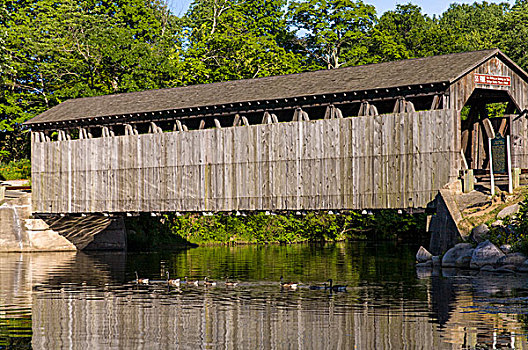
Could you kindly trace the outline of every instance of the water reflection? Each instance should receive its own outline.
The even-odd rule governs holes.
[[[369,349],[468,349],[482,347],[528,348],[525,335],[528,294],[528,278],[519,276],[503,276],[453,270],[415,270],[413,258],[415,248],[390,244],[348,244],[272,246],[206,247],[170,253],[130,254],[41,253],[37,254],[0,254],[0,348],[21,347],[39,349],[186,348],[262,348],[327,349],[346,348]],[[202,279],[206,276],[219,281],[218,286],[169,288],[165,284],[139,286],[128,282],[134,279],[134,270],[147,279],[162,279],[168,270],[171,275]],[[348,285],[348,293],[309,290],[307,285],[324,282],[329,278]],[[305,283],[297,290],[279,289],[278,279],[282,274],[286,279]],[[238,287],[226,287],[221,282],[227,277],[241,282]]]

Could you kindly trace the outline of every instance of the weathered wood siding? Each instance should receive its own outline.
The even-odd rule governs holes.
[[[402,114],[255,125],[226,128],[50,142],[34,142],[32,146],[33,211],[39,213],[183,211],[363,209],[423,207],[434,198],[440,188],[458,176],[458,151],[454,141],[459,139],[457,128],[458,115],[447,109]]]
[[[521,110],[528,108],[528,84],[524,81],[522,77],[515,72],[500,59],[496,57],[493,57],[462,77],[450,86],[450,108],[457,110],[461,110],[469,98],[476,88],[507,91]],[[484,74],[500,76],[507,76],[511,78],[511,86],[504,86],[481,84],[475,83],[475,74]]]

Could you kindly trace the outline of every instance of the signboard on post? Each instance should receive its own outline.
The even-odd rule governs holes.
[[[480,84],[492,85],[505,86],[511,86],[511,77],[505,76],[500,76],[484,74],[475,74],[475,83]]]
[[[507,174],[507,157],[506,140],[499,132],[495,138],[491,139],[492,165],[493,172],[496,174]]]

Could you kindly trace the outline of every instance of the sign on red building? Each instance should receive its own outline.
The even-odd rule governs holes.
[[[501,76],[482,74],[475,74],[475,83],[480,84],[496,85],[503,86],[511,86],[511,77],[505,76]]]

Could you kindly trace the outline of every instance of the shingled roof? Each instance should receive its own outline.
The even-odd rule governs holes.
[[[487,50],[461,53],[350,67],[331,70],[325,70],[287,75],[241,80],[120,94],[73,99],[64,102],[29,120],[27,124],[36,124],[79,120],[97,117],[125,115],[229,104],[245,102],[260,101],[368,90],[382,89],[433,83],[451,83],[495,55],[499,55],[519,70],[526,77],[526,73],[519,68],[498,49]]]

